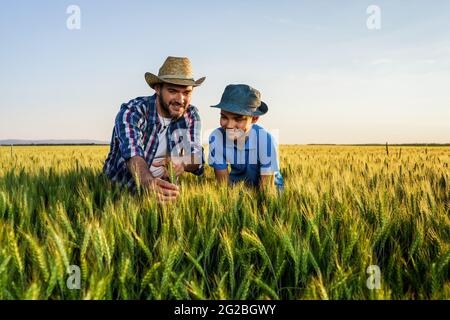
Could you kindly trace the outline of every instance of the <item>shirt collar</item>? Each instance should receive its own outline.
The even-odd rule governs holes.
[[[252,128],[251,128],[245,141],[244,148],[242,149],[237,146],[236,142],[233,142],[229,140],[226,136],[225,132],[223,129],[223,133],[225,137],[225,145],[226,149],[232,149],[235,147],[239,150],[252,150],[257,149],[257,136],[258,132],[252,124]]]

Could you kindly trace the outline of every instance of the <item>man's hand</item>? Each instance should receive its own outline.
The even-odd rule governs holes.
[[[176,200],[179,195],[179,190],[178,186],[166,181],[159,178],[155,178],[151,177],[145,180],[142,185],[146,191],[151,194],[155,194],[159,202],[163,203],[172,201]]]
[[[186,165],[183,160],[174,158],[172,158],[172,162],[173,168],[176,176],[178,177],[182,175],[185,171]],[[165,167],[171,160],[167,159],[165,159],[158,162],[154,162],[153,161],[152,166],[157,167],[163,167],[164,171],[163,177],[168,178],[169,174],[167,168]]]
[[[175,200],[179,195],[179,188],[173,184],[158,178],[154,178],[148,168],[146,161],[141,157],[136,156],[130,159],[127,164],[128,168],[137,184],[141,186],[148,192],[155,194],[159,202],[166,202]]]

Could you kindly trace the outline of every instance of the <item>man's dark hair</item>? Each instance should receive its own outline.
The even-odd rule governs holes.
[[[155,89],[157,85],[160,89],[161,90],[163,88],[164,84],[164,82],[160,82],[162,83],[158,83],[154,85]]]

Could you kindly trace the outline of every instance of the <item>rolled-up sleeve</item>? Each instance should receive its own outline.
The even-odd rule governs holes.
[[[122,157],[127,160],[135,156],[139,156],[144,157],[144,149],[142,143],[142,138],[146,121],[145,122],[146,108],[144,103],[133,100],[129,102],[122,104],[121,108],[116,117],[115,124],[115,128],[116,134],[119,140],[119,146]]]
[[[204,156],[204,149],[202,146],[201,134],[202,126],[200,117],[197,108],[193,106],[191,106],[188,111],[188,115],[187,120],[188,120],[187,127],[190,140],[191,155],[193,155],[195,164],[199,164],[200,166],[196,171],[192,172],[195,175],[202,175],[204,172],[205,157]]]
[[[261,162],[260,171],[260,175],[270,175],[280,170],[279,163],[278,148],[278,144],[276,140],[267,132],[263,132],[265,133],[260,134],[259,148],[259,157]]]

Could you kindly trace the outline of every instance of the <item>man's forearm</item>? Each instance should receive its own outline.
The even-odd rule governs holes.
[[[151,173],[146,162],[143,158],[139,156],[137,156],[130,158],[127,162],[127,166],[129,170],[136,182],[138,181],[142,181],[150,177],[151,177]]]

